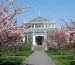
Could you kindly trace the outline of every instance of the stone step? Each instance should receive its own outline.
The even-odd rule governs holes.
[[[36,45],[38,46],[34,46],[34,51],[44,51],[45,49],[43,45]]]

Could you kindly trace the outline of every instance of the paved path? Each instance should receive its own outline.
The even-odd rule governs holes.
[[[49,58],[49,56],[43,51],[35,51],[32,55],[25,60],[24,60],[22,65],[55,65],[51,58]]]

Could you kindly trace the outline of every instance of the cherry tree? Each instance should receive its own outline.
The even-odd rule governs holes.
[[[70,21],[70,23],[68,25],[66,22],[66,26],[64,28],[65,35],[66,37],[65,38],[67,43],[66,48],[71,51],[74,55],[74,60],[75,58],[75,19],[71,18]]]
[[[59,48],[60,48],[64,46],[65,39],[65,35],[63,30],[61,29],[57,30],[53,30],[48,33],[47,38],[46,40],[49,47],[52,48],[56,48],[54,49]]]
[[[66,40],[69,46],[70,44],[70,47],[75,48],[74,46],[75,44],[75,19],[72,19],[71,17],[70,23],[66,25],[65,29],[64,29],[66,36]]]
[[[22,38],[23,40],[23,38],[26,34],[26,32],[27,34],[29,30],[27,29],[31,26],[30,25],[26,26],[24,25],[20,27],[16,25],[18,24],[15,22],[17,22],[14,17],[18,14],[20,14],[26,12],[25,9],[28,8],[32,8],[30,6],[20,7],[22,8],[11,5],[17,0],[6,0],[5,2],[1,2],[0,5],[0,50],[6,47],[10,47],[14,48],[14,47],[19,45],[18,41],[19,43]]]

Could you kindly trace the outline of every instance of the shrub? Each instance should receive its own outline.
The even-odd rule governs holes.
[[[20,62],[12,62],[6,61],[8,62],[2,63],[0,65],[20,65]]]
[[[70,65],[75,65],[75,60],[71,60],[70,63]]]

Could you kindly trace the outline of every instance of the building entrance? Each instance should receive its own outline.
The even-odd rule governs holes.
[[[44,41],[44,36],[36,36],[36,41],[37,45],[42,45]]]

